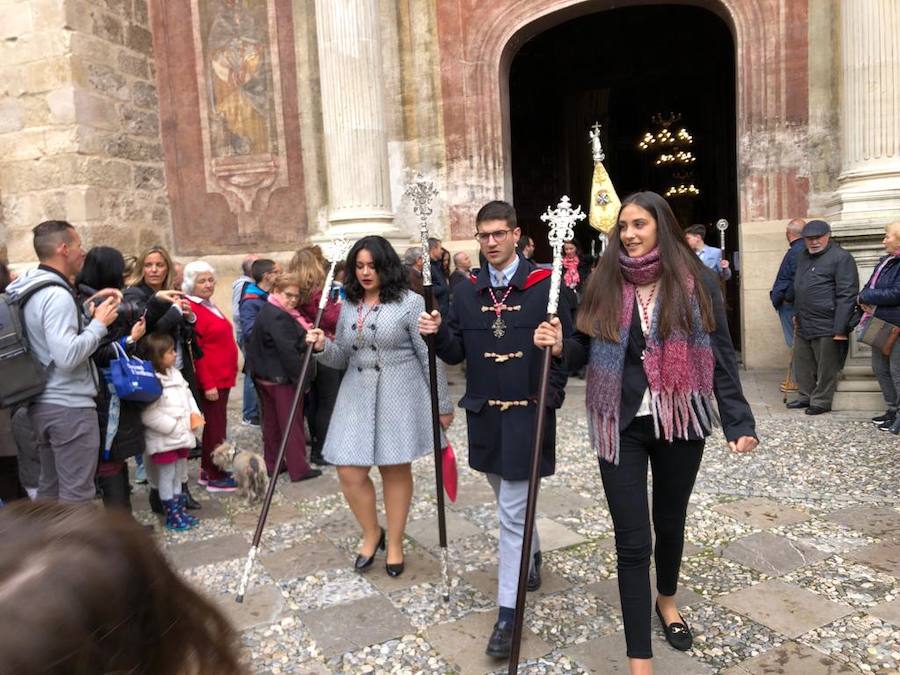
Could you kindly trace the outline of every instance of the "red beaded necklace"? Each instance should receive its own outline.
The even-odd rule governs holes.
[[[635,293],[638,300],[642,316],[644,320],[643,325],[647,327],[643,330],[646,335],[651,330],[650,307],[652,306],[657,286],[656,282],[654,282],[651,287],[649,295],[646,301],[643,299],[639,290],[635,287]]]

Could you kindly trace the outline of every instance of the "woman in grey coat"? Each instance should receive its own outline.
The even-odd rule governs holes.
[[[433,451],[426,345],[417,330],[417,317],[424,309],[423,298],[409,290],[401,262],[390,244],[380,236],[367,236],[355,243],[347,258],[346,301],[342,307],[334,341],[326,340],[322,329],[308,331],[306,340],[314,346],[318,362],[335,369],[346,369],[322,452],[327,461],[336,465],[345,498],[363,530],[363,542],[354,566],[358,572],[371,568],[377,550],[387,548],[386,571],[393,577],[403,572],[402,542],[413,491],[411,462]],[[382,476],[388,537],[378,523],[375,500],[375,489],[368,472],[377,465]],[[441,425],[446,430],[453,418],[443,366],[438,362]]]

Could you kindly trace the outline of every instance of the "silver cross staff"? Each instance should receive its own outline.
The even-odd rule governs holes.
[[[553,253],[552,271],[547,314],[556,316],[558,305],[561,279],[562,253],[563,243],[574,238],[574,226],[577,221],[583,220],[586,216],[578,205],[573,211],[568,196],[563,196],[555,210],[548,206],[547,210],[540,218],[544,223],[549,223],[550,231],[548,237]]]
[[[421,173],[417,173],[415,180],[407,186],[403,195],[411,200],[413,210],[419,220],[419,226],[423,258],[423,267],[422,271],[423,285],[427,287],[432,285],[430,261],[430,254],[428,244],[428,219],[433,214],[432,202],[438,194],[433,182],[425,178]]]
[[[345,259],[352,247],[352,243],[347,240],[344,235],[340,235],[324,246],[324,254],[330,263],[319,304],[319,309],[325,309],[333,285],[335,273],[336,264]]]
[[[719,232],[720,236],[720,250],[721,248],[723,259],[725,254],[725,233],[729,226],[729,223],[725,218],[717,220],[716,227]]]

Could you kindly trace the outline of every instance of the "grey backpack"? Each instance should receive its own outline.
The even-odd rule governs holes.
[[[0,294],[0,409],[27,402],[41,394],[46,385],[47,377],[46,367],[38,360],[29,348],[23,313],[25,303],[38,291],[49,286],[54,285],[66,288],[61,281],[44,278],[35,281],[13,291]]]

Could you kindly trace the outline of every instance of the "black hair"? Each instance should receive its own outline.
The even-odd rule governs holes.
[[[153,332],[146,336],[145,341],[145,349],[146,355],[153,365],[156,372],[165,374],[166,370],[163,366],[162,360],[164,355],[171,349],[175,348],[175,343],[173,337],[166,333],[161,333]]]
[[[275,266],[275,261],[268,259],[259,259],[254,261],[251,266],[251,271],[250,275],[257,284],[261,282],[266,274],[272,271]]]
[[[76,278],[76,286],[83,285],[95,290],[109,288],[122,289],[124,285],[125,261],[121,252],[115,248],[104,246],[97,246],[90,249],[87,254],[81,271]]]
[[[71,243],[74,227],[66,221],[58,220],[49,220],[41,223],[33,228],[33,246],[38,259],[42,261],[49,259],[55,254],[56,250],[60,243]]]
[[[705,225],[699,224],[694,224],[684,229],[684,234],[690,234],[699,236],[704,239],[707,233],[707,229]]]
[[[344,288],[347,300],[354,303],[360,303],[364,296],[364,290],[356,276],[356,258],[361,250],[367,250],[372,256],[380,284],[380,302],[385,303],[400,301],[404,291],[410,288],[406,273],[398,255],[389,242],[382,237],[373,235],[361,238],[353,245],[346,259],[346,277],[344,283]]]
[[[503,201],[491,201],[484,205],[478,212],[476,216],[476,226],[483,222],[493,220],[500,220],[505,221],[510,230],[517,228],[517,221],[515,209],[511,204]]]

